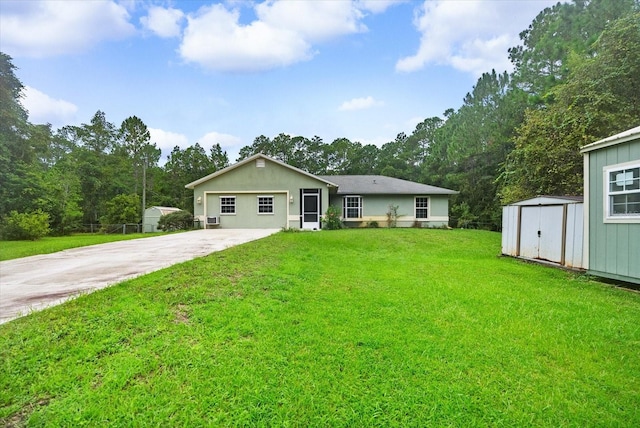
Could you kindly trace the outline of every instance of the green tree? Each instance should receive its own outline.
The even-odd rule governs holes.
[[[162,182],[160,186],[160,190],[166,197],[166,204],[186,210],[193,211],[193,191],[184,188],[185,185],[198,179],[215,172],[223,167],[227,162],[226,153],[210,157],[199,143],[185,149],[175,146],[169,155],[163,168],[164,173]],[[218,153],[218,147],[213,150]]]
[[[138,224],[141,216],[140,209],[140,197],[136,194],[122,194],[116,196],[105,203],[105,214],[100,219],[102,225],[129,224]]]
[[[331,144],[324,146],[324,157],[327,163],[327,167],[326,170],[327,174],[351,174],[351,166],[355,159],[355,155],[359,152],[360,148],[362,147],[360,143],[354,143],[346,138],[339,138],[334,140]]]
[[[32,138],[32,134],[36,129],[27,122],[27,113],[20,102],[23,86],[15,74],[16,69],[8,55],[0,52],[0,220],[12,211],[26,212],[37,208],[36,199],[41,192],[42,180],[42,167],[38,157],[38,146],[43,140],[36,137]]]
[[[324,150],[325,144],[321,138],[316,136],[310,139],[299,136],[293,138],[295,156],[296,158],[296,167],[313,174],[324,174],[327,169],[327,162],[324,156]]]
[[[532,110],[527,113],[524,123],[518,128],[515,140],[515,148],[508,157],[502,176],[502,202],[507,203],[541,194],[577,195],[582,193],[582,157],[579,151],[580,147],[631,127],[640,115],[640,13],[635,13],[610,24],[593,46],[594,55],[572,57],[572,71],[564,84],[556,87],[552,92],[554,102],[545,110]]]
[[[368,175],[377,173],[377,169],[379,153],[380,151],[377,146],[370,144],[365,145],[357,145],[352,152],[352,159],[349,163],[349,173],[357,175]]]
[[[131,163],[132,172],[134,177],[134,193],[138,194],[138,186],[141,182],[143,171],[148,165],[150,160],[148,159],[149,153],[148,147],[150,144],[150,134],[148,128],[141,119],[136,116],[130,116],[123,121],[119,131],[122,144],[122,148],[126,157]]]
[[[41,195],[39,205],[49,214],[52,231],[60,235],[65,235],[80,229],[82,222],[83,214],[81,208],[80,185],[81,187],[80,179],[76,174],[75,169],[66,162],[60,161],[55,166],[48,169],[44,177],[43,194]]]
[[[526,105],[526,97],[522,90],[516,88],[507,73],[498,74],[493,71],[481,76],[472,90],[465,96],[463,105],[456,111],[448,110],[445,114],[446,121],[442,122],[434,120],[430,129],[430,142],[425,145],[427,156],[422,165],[422,180],[431,184],[459,190],[459,194],[452,198],[451,218],[455,221],[458,215],[464,214],[465,222],[474,217],[477,226],[485,228],[495,229],[499,228],[501,211],[496,178],[507,155],[513,147],[511,139],[515,128],[521,123]]]
[[[278,150],[272,140],[264,135],[259,135],[261,136],[256,137],[251,145],[243,147],[239,152],[239,156],[237,161],[243,160],[257,154],[261,153],[266,155],[280,160]]]
[[[558,3],[554,6],[541,11],[528,28],[519,34],[523,44],[509,49],[509,57],[515,67],[515,79],[519,86],[531,94],[534,103],[541,103],[549,90],[566,79],[570,72],[569,57],[572,53],[583,55],[588,53],[593,43],[600,35],[607,24],[628,15],[638,10],[639,4],[638,0],[574,0],[567,3]]]
[[[213,171],[217,171],[225,168],[229,166],[229,159],[226,151],[223,151],[219,143],[215,143],[210,149],[210,158],[211,164]]]
[[[116,127],[111,123],[107,121],[106,116],[102,111],[97,111],[88,124],[66,127],[62,132],[76,147],[70,155],[77,168],[77,173],[81,180],[81,188],[83,219],[84,223],[96,223],[103,214],[106,201],[123,192],[130,191],[127,177],[129,175],[127,169],[122,167],[122,158],[111,155],[118,150],[118,133]]]

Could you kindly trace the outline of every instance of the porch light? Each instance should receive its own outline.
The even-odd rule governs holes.
[[[291,205],[292,204],[294,203],[294,197],[292,194],[289,199]]]
[[[202,197],[200,196],[198,197],[197,198],[197,202],[198,204],[202,204]]]

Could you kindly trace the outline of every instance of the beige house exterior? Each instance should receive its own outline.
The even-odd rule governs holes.
[[[397,227],[419,226],[424,227],[440,227],[448,224],[448,199],[456,191],[383,176],[317,176],[262,154],[258,154],[184,186],[194,191],[194,215],[204,227],[235,228],[282,228],[318,230],[322,227],[321,218],[331,204],[341,209],[343,220],[347,226],[360,227],[375,221],[381,226],[385,225],[390,205],[398,207]]]

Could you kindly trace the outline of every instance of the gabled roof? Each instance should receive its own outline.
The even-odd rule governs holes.
[[[399,194],[426,195],[430,194],[449,195],[458,194],[457,191],[414,182],[380,175],[321,175],[319,178],[332,182],[338,185],[338,194]]]
[[[194,189],[198,185],[203,183],[253,161],[260,158],[270,161],[301,174],[322,181],[328,185],[334,187],[338,187],[335,183],[287,164],[283,162],[260,153],[259,153],[221,170],[215,172],[190,183],[184,186],[188,189]]]
[[[580,152],[583,153],[602,148],[615,145],[626,142],[636,139],[640,139],[640,126],[625,131],[603,139],[587,145],[582,148]]]

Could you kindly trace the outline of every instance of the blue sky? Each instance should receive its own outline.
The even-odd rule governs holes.
[[[88,123],[97,110],[105,111],[107,119],[118,126],[125,118],[136,114],[150,128],[152,139],[163,151],[165,157],[175,145],[185,148],[198,142],[206,148],[218,142],[234,161],[239,150],[261,134],[272,138],[280,133],[322,138],[327,144],[340,136],[366,144],[381,145],[394,139],[399,132],[411,133],[417,123],[430,116],[440,116],[448,108],[457,109],[482,72],[511,70],[506,49],[519,44],[518,36],[541,10],[557,2],[548,0],[439,0],[417,1],[368,0],[202,1],[80,1],[18,1],[0,0],[0,50],[12,57],[19,78],[25,86],[23,101],[33,123],[50,123],[55,127]]]

